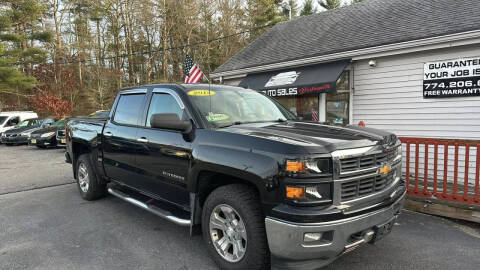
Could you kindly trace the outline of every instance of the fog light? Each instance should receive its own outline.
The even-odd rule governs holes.
[[[304,236],[304,242],[310,242],[319,241],[322,237],[323,234],[321,233],[305,233]]]

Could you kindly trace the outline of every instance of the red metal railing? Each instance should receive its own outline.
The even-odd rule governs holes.
[[[480,141],[475,141],[448,139],[424,138],[401,137],[400,139],[403,143],[405,160],[404,165],[404,169],[408,193],[409,195],[429,198],[434,197],[441,200],[470,204],[480,205],[480,198],[479,193],[480,185],[479,181],[480,175]],[[474,169],[470,163],[471,147],[475,158]],[[462,157],[464,158],[464,165],[459,171],[459,164]],[[449,155],[449,148],[454,148],[453,156]],[[443,151],[443,158],[441,165],[439,160],[442,156],[441,151]],[[433,149],[433,159],[428,156]],[[422,162],[423,164],[423,176],[421,173]],[[412,162],[412,154],[414,154],[414,162]],[[470,175],[470,171],[474,171],[474,175]],[[421,163],[420,156],[424,157]],[[461,148],[463,153],[459,153]]]

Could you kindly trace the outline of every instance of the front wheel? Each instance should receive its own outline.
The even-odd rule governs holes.
[[[106,184],[99,182],[97,177],[89,161],[88,155],[84,154],[79,157],[76,166],[76,175],[77,185],[80,192],[82,198],[86,200],[95,200],[100,198],[104,196],[106,192]]]
[[[256,190],[248,186],[239,184],[220,187],[211,193],[204,204],[202,215],[202,229],[204,239],[212,256],[221,269],[251,269],[253,270],[269,268],[269,251],[267,241],[263,216],[259,199]]]

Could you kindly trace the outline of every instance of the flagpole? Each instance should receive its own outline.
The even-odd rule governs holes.
[[[209,78],[204,74],[203,73],[203,78],[206,79],[209,84],[211,84],[211,82]]]

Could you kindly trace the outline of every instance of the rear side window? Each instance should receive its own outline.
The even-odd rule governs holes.
[[[153,114],[164,113],[177,114],[180,120],[184,118],[184,112],[179,105],[174,97],[169,94],[159,93],[153,95],[149,109],[148,114],[146,121],[146,126],[150,128],[150,119]]]
[[[132,94],[130,95],[121,95],[115,112],[114,119],[115,123],[130,125],[138,125],[138,117],[143,104],[143,100],[146,94]]]
[[[9,119],[7,125],[10,126],[14,126],[20,123],[20,117],[16,116],[17,117],[13,117]]]

